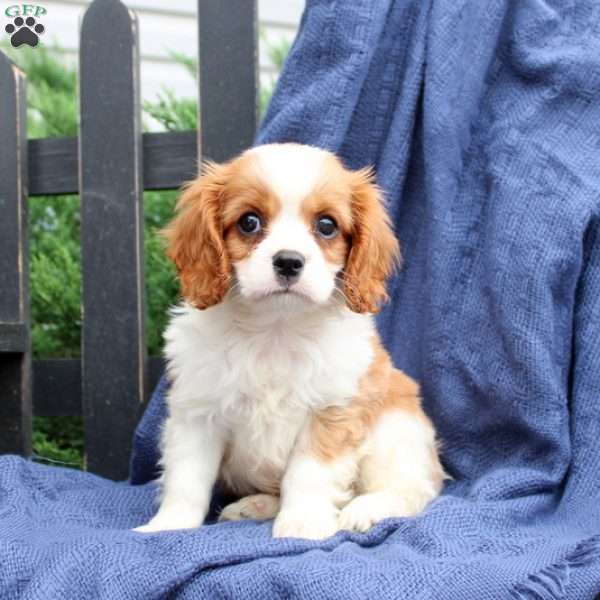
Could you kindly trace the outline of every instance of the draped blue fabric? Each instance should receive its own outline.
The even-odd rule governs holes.
[[[341,533],[323,542],[271,539],[271,525],[251,522],[207,525],[195,531],[142,535],[128,530],[146,521],[154,511],[157,435],[165,410],[163,381],[136,433],[131,484],[109,482],[88,474],[40,466],[11,456],[0,459],[0,597],[5,598],[158,598],[170,594],[183,598],[305,598],[592,599],[600,590],[600,7],[596,0],[308,0],[302,24],[257,141],[297,141],[336,150],[350,167],[374,165],[403,249],[404,267],[390,283],[391,301],[378,317],[380,332],[397,365],[422,383],[425,407],[441,435],[444,464],[453,478],[437,501],[417,518],[386,520],[366,534]]]

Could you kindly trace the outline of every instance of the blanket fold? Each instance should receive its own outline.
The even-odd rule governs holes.
[[[159,385],[135,435],[130,483],[112,483],[89,474],[41,466],[15,457],[0,457],[0,597],[5,598],[193,598],[428,598],[460,600],[501,599],[593,599],[600,591],[600,237],[600,4],[594,0],[563,2],[548,0],[380,0],[308,0],[302,24],[256,141],[295,141],[324,147],[340,154],[349,167],[374,165],[403,249],[404,267],[390,282],[391,301],[378,317],[378,326],[396,365],[421,382],[425,408],[439,430],[445,467],[452,477],[442,496],[417,518],[385,520],[366,534],[340,533],[327,541],[272,540],[270,523],[209,524],[195,531],[142,535],[129,530],[147,520],[155,509],[158,434],[165,411],[165,380]]]

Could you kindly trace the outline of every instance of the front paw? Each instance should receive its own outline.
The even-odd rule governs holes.
[[[288,537],[295,538],[316,539],[314,540],[327,538],[333,535],[340,529],[338,525],[338,511],[333,507],[324,508],[320,507],[314,509],[310,508],[298,509],[284,509],[280,511],[274,522],[273,529],[273,537],[278,538]]]
[[[340,528],[344,530],[361,532],[365,532],[379,522],[387,518],[411,516],[415,511],[411,511],[405,499],[395,494],[381,492],[379,493],[369,493],[357,496],[353,499],[341,510],[339,518]]]
[[[205,515],[193,511],[179,510],[171,510],[167,511],[159,511],[155,517],[146,524],[138,527],[133,530],[142,533],[155,533],[155,532],[197,528],[202,524]]]

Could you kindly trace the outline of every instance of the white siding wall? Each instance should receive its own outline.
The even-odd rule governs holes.
[[[145,100],[154,100],[158,92],[164,87],[174,90],[178,97],[197,97],[195,81],[182,66],[172,60],[169,53],[173,51],[195,56],[197,51],[196,4],[195,0],[125,0],[125,4],[134,10],[138,16],[140,30],[142,95]],[[261,80],[268,83],[276,74],[265,50],[264,42],[276,43],[283,39],[291,41],[295,35],[304,5],[304,0],[258,0],[261,39],[259,52]],[[48,11],[43,20],[46,30],[43,39],[44,45],[50,45],[54,42],[64,50],[66,60],[75,63],[77,56],[79,21],[90,0],[49,0],[40,2]]]

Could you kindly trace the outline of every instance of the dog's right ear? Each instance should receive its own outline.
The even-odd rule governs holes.
[[[221,214],[221,209],[224,189],[229,176],[229,164],[207,163],[203,174],[185,187],[176,207],[177,215],[162,232],[168,243],[167,254],[177,267],[181,283],[181,289],[184,299],[197,308],[204,309],[219,303],[229,289],[232,269],[225,247]]]

